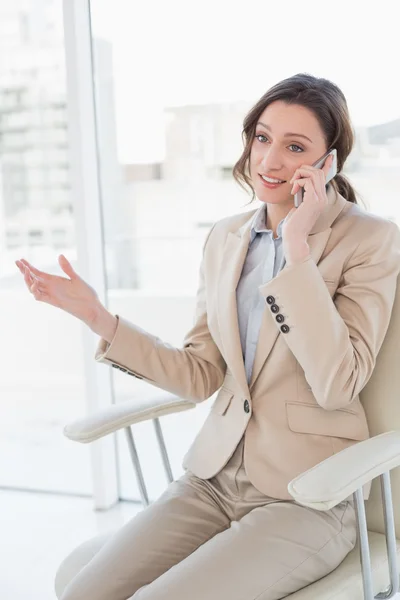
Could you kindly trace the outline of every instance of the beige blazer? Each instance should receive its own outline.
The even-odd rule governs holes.
[[[116,333],[110,346],[102,339],[96,353],[96,360],[107,363],[181,397],[201,402],[220,390],[203,426],[184,458],[183,466],[202,478],[211,478],[226,464],[244,433],[245,437],[244,457],[246,472],[253,485],[266,494],[279,499],[290,499],[286,485],[294,477],[335,453],[369,436],[365,414],[359,399],[359,393],[370,377],[389,323],[400,265],[400,231],[394,223],[374,215],[347,201],[330,185],[328,189],[329,204],[318,220],[308,238],[311,256],[300,264],[284,268],[275,278],[258,288],[266,300],[251,382],[247,385],[238,328],[236,290],[248,247],[251,223],[255,210],[225,218],[213,226],[204,245],[194,325],[185,338],[181,348],[174,347],[120,317]]]

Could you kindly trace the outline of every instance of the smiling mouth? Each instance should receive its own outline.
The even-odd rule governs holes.
[[[277,184],[284,183],[287,181],[268,177],[260,174],[260,177],[265,181],[268,183],[273,184]]]

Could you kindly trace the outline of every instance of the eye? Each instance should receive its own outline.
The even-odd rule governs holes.
[[[288,147],[291,148],[293,148],[294,147],[298,149],[298,150],[293,151],[296,153],[299,153],[299,151],[302,152],[304,151],[303,148],[302,148],[296,144],[292,144]]]
[[[296,149],[294,150],[290,150],[295,153],[300,153],[304,152],[304,149],[303,148],[296,144],[291,144],[291,145],[287,147],[291,149],[294,148]],[[259,142],[264,144],[264,143],[269,141],[267,137],[263,134],[256,134],[255,137]]]

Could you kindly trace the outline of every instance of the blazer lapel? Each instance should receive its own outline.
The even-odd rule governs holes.
[[[221,338],[224,351],[224,357],[231,372],[245,394],[249,394],[240,339],[236,295],[236,289],[239,281],[249,245],[252,218],[254,213],[250,217],[238,231],[228,233],[224,247],[222,256],[217,294],[217,307]]]
[[[317,221],[308,237],[308,241],[311,256],[317,266],[329,239],[332,229],[331,225],[346,205],[346,200],[336,192],[332,185],[328,188],[328,205]],[[273,313],[266,307],[264,311],[258,340],[250,385],[250,390],[252,389],[278,337],[281,333],[275,323]]]
[[[249,394],[269,355],[280,332],[275,323],[271,311],[266,308],[263,314],[250,386],[247,382],[240,339],[236,297],[236,289],[241,275],[249,244],[250,238],[251,225],[255,210],[246,219],[245,223],[236,231],[228,233],[222,253],[219,282],[217,288],[217,311],[222,345],[226,362],[230,371],[245,395]],[[328,205],[314,226],[308,238],[311,256],[317,265],[319,261],[331,234],[331,225],[346,205],[346,200],[335,191],[332,185],[328,187]]]
[[[273,313],[266,307],[263,313],[263,317],[259,334],[252,374],[250,385],[250,389],[252,389],[277,339],[280,332],[275,322]],[[312,258],[317,265],[328,241],[332,229],[328,227],[325,231],[309,236],[308,241]]]

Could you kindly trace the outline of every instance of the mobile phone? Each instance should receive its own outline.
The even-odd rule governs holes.
[[[333,161],[331,166],[327,174],[325,183],[327,184],[337,173],[337,152],[335,148],[330,150],[326,153],[311,166],[321,169],[329,155],[333,154]],[[301,187],[294,197],[294,204],[296,208],[303,202],[304,191]]]

